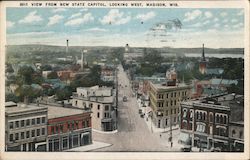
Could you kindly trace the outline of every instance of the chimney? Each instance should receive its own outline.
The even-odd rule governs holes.
[[[202,60],[205,61],[205,54],[204,49],[204,45],[203,43],[202,56]]]
[[[29,104],[29,99],[26,95],[24,98],[24,104],[27,105]]]
[[[66,43],[66,53],[68,53],[69,41],[67,38]]]

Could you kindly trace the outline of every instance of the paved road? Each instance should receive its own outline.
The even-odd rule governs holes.
[[[119,66],[118,78],[118,82],[123,86],[119,88],[118,101],[119,101],[118,108],[118,132],[113,134],[105,134],[93,132],[93,140],[113,144],[112,146],[100,149],[94,151],[168,151],[171,149],[168,147],[166,147],[159,137],[159,134],[153,134],[148,128],[144,120],[139,116],[138,111],[138,105],[135,97],[132,97],[132,92],[127,75],[126,74],[121,66]],[[128,97],[128,101],[123,103],[122,98],[124,95]]]

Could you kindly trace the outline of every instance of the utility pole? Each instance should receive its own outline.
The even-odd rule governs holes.
[[[171,108],[170,121],[170,135],[169,140],[171,144],[171,149],[173,145],[172,138],[172,113],[173,113]]]

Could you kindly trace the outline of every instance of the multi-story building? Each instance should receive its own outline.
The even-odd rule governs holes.
[[[113,67],[109,66],[102,66],[101,69],[101,80],[108,82],[114,82],[115,78],[115,69]]]
[[[222,151],[226,151],[230,150],[230,140],[229,138],[231,121],[233,117],[237,116],[236,111],[232,108],[237,108],[237,113],[242,112],[243,108],[242,96],[237,96],[230,94],[224,95],[218,95],[211,97],[204,98],[200,100],[191,100],[187,102],[181,102],[181,114],[180,129],[181,127],[180,141],[183,143],[191,142],[191,145],[196,147],[208,149],[212,149],[217,148]],[[242,117],[243,115],[241,114],[237,117]],[[234,131],[234,135],[237,133]]]
[[[61,151],[66,150],[77,147],[87,145],[92,143],[91,117],[91,113],[90,110],[83,110],[83,109],[68,107],[70,108],[59,106],[50,106],[52,105],[48,106],[48,129],[47,150],[50,151]]]
[[[47,131],[47,114],[48,110],[47,107],[45,107],[35,104],[16,104],[12,102],[6,102],[5,105],[5,146],[6,151],[46,151]]]
[[[85,109],[89,109],[90,108],[92,112],[92,128],[97,130],[106,131],[111,131],[116,129],[117,128],[116,124],[117,119],[116,116],[117,112],[116,103],[116,95],[115,90],[109,87],[105,87],[93,86],[94,87],[85,88],[81,87],[77,88],[77,92],[73,94],[72,106],[81,108]]]
[[[176,80],[176,74],[174,70],[167,72],[166,83],[162,84],[155,84],[151,82],[150,83],[150,89],[149,93],[150,101],[150,105],[152,109],[152,119],[154,124],[159,128],[163,128],[178,124],[179,119],[180,103],[181,102],[190,99],[191,95],[191,87],[187,85],[181,83],[177,83]]]

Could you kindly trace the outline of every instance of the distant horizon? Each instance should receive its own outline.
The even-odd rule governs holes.
[[[139,46],[128,46],[131,48],[159,48],[157,49],[162,48],[166,48],[181,49],[186,49],[184,48],[193,49],[198,49],[202,48],[202,46],[200,47],[167,47],[169,46],[163,47],[165,46],[161,47],[149,47],[145,46],[147,47]],[[5,45],[8,46],[21,46],[36,45],[46,46],[59,47],[66,47],[66,45],[61,45],[45,44],[11,44],[9,45]],[[117,47],[124,48],[125,46],[126,45],[122,46],[97,46],[99,45],[95,46],[91,46],[77,45],[69,45],[69,47],[110,47],[115,48]],[[235,48],[236,47],[231,48],[233,47],[229,48],[218,48],[206,47],[206,46],[203,48],[208,49],[243,49],[246,47],[237,47]]]

